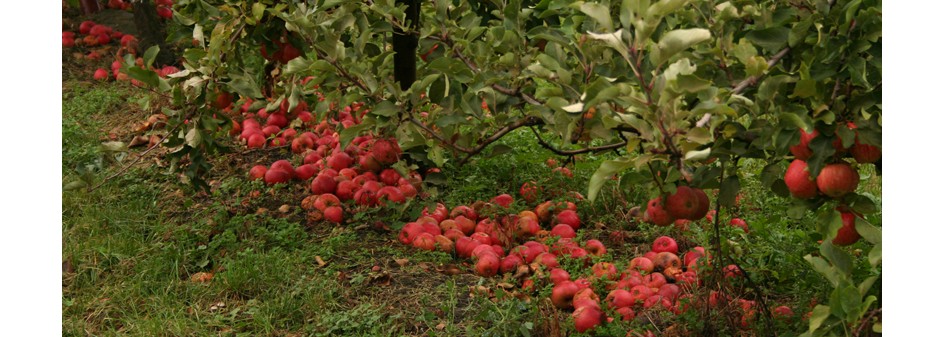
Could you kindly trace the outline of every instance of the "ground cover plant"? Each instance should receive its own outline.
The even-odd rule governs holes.
[[[881,133],[881,4],[873,1],[495,1],[257,2],[184,0],[172,2],[115,2],[94,14],[79,13],[79,3],[66,7],[63,22],[63,331],[69,335],[359,335],[622,336],[759,335],[863,336],[882,334]],[[155,42],[127,18],[152,14],[164,41]]]

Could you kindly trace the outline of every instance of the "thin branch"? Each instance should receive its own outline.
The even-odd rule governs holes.
[[[733,88],[732,94],[738,94],[757,82],[761,75],[757,75],[755,76],[751,76],[742,81]],[[773,56],[767,63],[768,67],[770,68],[777,64],[777,63],[791,51],[791,47],[786,47],[780,51]]]
[[[623,141],[605,145],[572,150],[564,150],[558,149],[548,143],[543,139],[535,128],[532,127],[531,130],[536,137],[539,144],[546,149],[549,150],[558,155],[565,156],[572,156],[580,154],[602,152],[620,148],[626,145],[628,141]]]
[[[877,308],[879,309],[872,310],[862,321],[862,322],[853,333],[853,336],[859,336],[866,327],[877,314],[881,314],[882,310],[882,308]]]
[[[443,144],[447,145],[453,149],[468,154],[472,150],[462,147],[456,145],[444,138],[435,131],[414,117],[412,117],[407,120],[415,125],[419,127],[433,137],[438,141]]]
[[[183,120],[176,124],[174,128],[173,128],[157,142],[153,145],[144,151],[139,154],[132,162],[124,166],[118,171],[102,180],[97,184],[89,188],[88,191],[90,192],[102,186],[109,181],[117,177],[125,172],[143,159],[145,155],[146,155],[158,147],[172,134],[183,124]]]

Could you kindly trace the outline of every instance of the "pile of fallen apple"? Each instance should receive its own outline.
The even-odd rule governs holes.
[[[703,247],[695,247],[680,256],[679,248],[674,238],[663,236],[654,240],[651,250],[643,255],[619,262],[598,261],[608,250],[599,240],[576,241],[577,231],[582,227],[576,204],[565,201],[545,201],[533,209],[510,214],[508,207],[515,201],[509,194],[502,194],[487,202],[480,201],[470,205],[460,205],[450,209],[439,203],[434,209],[425,208],[417,220],[404,225],[397,238],[403,244],[430,251],[441,251],[472,260],[476,274],[486,277],[512,273],[512,278],[522,280],[521,288],[527,291],[536,289],[536,282],[553,284],[550,301],[559,308],[571,311],[576,331],[583,332],[616,318],[631,321],[640,310],[659,310],[677,314],[686,310],[691,290],[699,285],[700,259],[707,255]],[[651,202],[651,205],[665,205],[664,215],[655,210],[649,212],[659,218],[702,219],[708,210],[700,204],[700,190],[681,186],[663,203]],[[558,264],[567,260],[578,260],[586,272],[573,277]],[[739,300],[744,312],[744,322],[749,322],[755,313],[754,301]],[[527,182],[520,190],[523,198],[532,199],[535,185]],[[735,265],[724,268],[727,277],[737,277],[739,271]],[[785,306],[774,311],[791,311]],[[710,304],[718,303],[718,293],[715,297]]]

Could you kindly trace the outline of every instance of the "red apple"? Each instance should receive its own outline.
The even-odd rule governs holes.
[[[800,129],[800,143],[796,145],[790,147],[790,151],[795,157],[795,159],[806,161],[814,153],[808,146],[811,140],[818,136],[819,132],[815,129],[812,133],[807,133],[804,129]]]
[[[379,162],[384,165],[389,165],[398,161],[401,153],[401,150],[397,142],[391,139],[379,139],[373,144],[372,151]]]
[[[656,268],[662,269],[671,268],[669,267],[681,268],[681,261],[675,253],[669,252],[661,252],[656,254],[656,256],[652,260]]]
[[[571,281],[564,281],[559,283],[552,288],[551,299],[555,306],[562,309],[567,309],[571,308],[574,295],[578,292],[579,288],[578,285]]]
[[[341,202],[338,197],[332,194],[327,194],[322,194],[317,197],[312,205],[317,209],[323,211],[330,207],[337,206],[341,206]]]
[[[311,190],[313,194],[335,193],[338,183],[331,177],[327,175],[321,174],[313,179],[311,186]]]
[[[601,241],[594,239],[586,241],[585,248],[590,254],[597,256],[603,256],[607,251],[605,247]]]
[[[666,209],[665,211],[662,201],[662,197],[656,197],[658,198],[651,199],[648,203],[646,211],[646,215],[650,222],[658,226],[667,226],[673,223],[675,219]]]
[[[559,224],[565,224],[569,226],[573,229],[576,230],[580,228],[580,220],[577,213],[572,210],[568,209],[560,212],[556,215],[556,219]]]
[[[455,218],[462,215],[469,219],[473,221],[478,221],[478,216],[475,210],[468,206],[461,205],[453,208],[449,215],[450,217]]]
[[[100,81],[107,81],[109,77],[108,71],[102,68],[99,68],[94,72],[93,79]]]
[[[493,254],[485,254],[480,256],[475,266],[477,274],[484,277],[490,277],[495,275],[498,273],[500,262],[498,257]]]
[[[401,243],[406,244],[411,244],[417,236],[424,231],[421,225],[417,223],[412,222],[404,225],[400,233],[398,238]],[[457,241],[457,247],[459,244]]]
[[[665,252],[669,252],[674,254],[678,254],[678,246],[676,242],[673,238],[666,236],[662,236],[653,241],[652,247],[652,251],[658,253]]]
[[[392,186],[384,186],[378,190],[377,195],[378,202],[382,205],[385,205],[385,200],[400,204],[405,202],[406,198],[399,188]]]
[[[809,173],[807,162],[796,158],[788,167],[785,174],[784,180],[787,187],[793,197],[801,199],[807,199],[815,197],[818,193],[818,189],[816,183]]]
[[[263,179],[268,169],[266,166],[262,165],[256,165],[250,169],[249,174],[251,180],[256,180]]]
[[[384,169],[380,174],[380,179],[384,184],[389,185],[398,185],[398,180],[402,177],[396,170],[392,169]]]
[[[623,289],[615,289],[608,294],[605,300],[611,309],[615,309],[624,307],[628,307],[632,306],[634,302],[632,294],[628,291]]]
[[[264,181],[268,184],[284,183],[288,182],[291,178],[290,174],[285,171],[277,169],[268,169],[264,176]]]
[[[315,166],[311,164],[305,164],[298,167],[293,171],[295,172],[294,177],[296,179],[302,180],[304,181],[310,179],[315,174],[316,170]]]
[[[333,206],[325,208],[324,213],[325,219],[335,223],[341,223],[343,220],[343,211],[341,207],[337,206]]]
[[[631,270],[637,270],[643,273],[649,273],[653,271],[656,265],[648,258],[644,257],[636,257],[631,260],[628,269]]]
[[[531,204],[536,201],[540,192],[539,188],[535,182],[526,182],[521,186],[519,191],[521,195],[526,202]]]
[[[550,235],[554,236],[558,236],[562,238],[576,238],[576,233],[574,228],[569,225],[565,224],[559,224],[554,227],[550,230]]]
[[[856,215],[849,212],[841,212],[842,225],[839,229],[832,243],[839,246],[846,246],[854,244],[859,240],[861,236],[856,230],[855,225]]]
[[[692,188],[692,190],[696,195],[698,202],[698,206],[692,216],[689,220],[698,220],[704,218],[708,213],[711,205],[707,195],[702,189]]]
[[[549,272],[549,276],[552,283],[556,285],[561,283],[565,281],[570,281],[570,274],[566,270],[559,268],[554,268]]]
[[[436,243],[434,235],[426,232],[418,233],[412,243],[414,247],[425,250],[432,251],[436,249]]]
[[[834,198],[838,198],[843,196],[848,193],[855,191],[859,181],[859,176],[858,172],[845,162],[839,163],[829,164],[823,167],[816,179],[818,189],[826,195]]]
[[[692,189],[687,186],[678,186],[675,193],[670,195],[666,198],[664,208],[669,214],[671,216],[677,219],[699,219],[694,217],[699,210],[699,206],[700,206],[698,197]]]
[[[501,273],[508,273],[515,272],[518,267],[524,264],[524,260],[518,255],[511,254],[504,257],[501,262],[500,269]]]
[[[514,201],[514,200],[510,195],[506,194],[502,194],[495,197],[491,200],[492,203],[497,204],[505,208],[508,208]]]

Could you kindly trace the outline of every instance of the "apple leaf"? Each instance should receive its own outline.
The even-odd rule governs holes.
[[[809,327],[809,332],[812,333],[818,329],[826,320],[830,315],[830,307],[823,305],[818,305],[813,308],[810,318]]]
[[[790,29],[783,27],[773,27],[764,29],[751,31],[745,35],[750,41],[768,51],[775,52],[787,44],[790,31]]]
[[[846,275],[852,273],[853,267],[853,261],[851,256],[844,251],[838,248],[828,240],[824,240],[820,249],[820,253],[843,274]]]
[[[152,65],[160,50],[159,46],[155,45],[146,50],[143,56],[143,64],[145,68],[151,68]]]
[[[855,227],[857,232],[867,241],[874,244],[880,244],[882,241],[882,231],[878,228],[874,226],[864,219],[857,217],[855,219]]]
[[[740,189],[740,183],[739,179],[735,174],[724,179],[721,185],[719,194],[718,201],[722,206],[727,207],[734,207],[736,197]]]
[[[878,278],[878,276],[871,276],[873,277],[869,277],[863,281],[862,281],[858,287],[859,292],[861,296],[866,296],[868,291],[873,285]]]
[[[840,282],[838,275],[838,271],[825,260],[820,257],[815,257],[809,254],[803,258],[811,264],[815,271],[816,271],[825,277],[830,281],[833,286],[837,286]]]
[[[614,28],[609,9],[605,6],[598,3],[580,3],[580,10],[600,24],[601,27],[606,31],[613,31]]]
[[[373,123],[365,122],[343,129],[339,134],[339,144],[342,149],[346,148],[354,138],[363,132],[373,126]]]
[[[875,267],[879,265],[882,259],[882,243],[878,243],[871,249],[868,255],[868,259],[871,265],[871,266]]]
[[[623,158],[615,160],[609,160],[602,163],[589,180],[588,193],[588,199],[593,203],[596,199],[603,185],[615,174],[623,171],[633,166],[633,162],[628,158]]]
[[[671,31],[663,35],[660,39],[657,50],[654,50],[654,54],[658,55],[656,64],[662,64],[678,53],[694,45],[712,38],[709,30],[700,28],[693,28],[691,29],[680,29]]]

